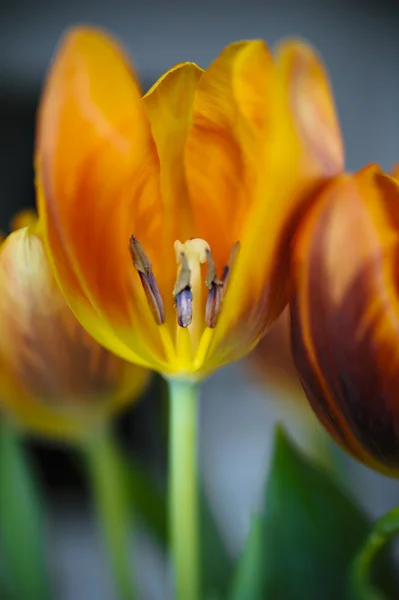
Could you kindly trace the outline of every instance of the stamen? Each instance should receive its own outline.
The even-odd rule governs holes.
[[[210,250],[207,250],[207,256],[208,268],[206,280],[206,284],[209,290],[206,305],[205,321],[208,327],[213,328],[216,326],[218,317],[223,303],[232,266],[236,258],[239,248],[239,242],[236,242],[233,247],[230,254],[228,264],[224,267],[223,272],[222,280],[218,279],[217,276],[216,266]]]
[[[233,246],[229,256],[228,262],[226,266],[224,267],[223,272],[222,278],[224,285],[224,289],[226,289],[231,272],[232,267],[237,257],[238,253],[240,249],[240,243],[238,240]]]
[[[213,283],[208,294],[206,303],[205,316],[205,320],[208,327],[213,328],[216,326],[218,316],[221,308],[223,296],[223,283],[217,284]]]
[[[191,324],[192,320],[192,304],[193,296],[190,288],[186,287],[177,294],[175,298],[175,303],[177,315],[178,325],[183,328],[187,327]]]
[[[216,267],[210,248],[207,248],[206,251],[207,265],[206,286],[210,289],[212,288],[213,284],[217,283],[217,284],[222,286],[223,282],[217,278],[217,272]]]
[[[212,254],[209,248],[206,250],[207,258],[207,266],[206,285],[209,291],[206,303],[205,314],[205,320],[208,327],[213,328],[216,326],[217,318],[220,311],[223,297],[223,281],[219,279],[218,280],[216,266]]]
[[[162,325],[165,321],[165,313],[163,300],[153,273],[151,263],[140,242],[133,236],[130,237],[130,250],[134,267],[138,273],[152,313],[158,325]]]
[[[193,298],[191,290],[191,272],[186,255],[183,251],[180,251],[180,267],[179,274],[172,293],[174,300],[177,314],[177,318],[179,326],[185,328],[191,324],[192,320],[192,300]]]
[[[172,293],[174,298],[182,291],[186,288],[191,288],[191,271],[185,252],[181,251],[179,253],[179,259],[180,267],[178,276]]]

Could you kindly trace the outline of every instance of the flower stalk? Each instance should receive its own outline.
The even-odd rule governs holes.
[[[169,492],[169,521],[175,600],[198,600],[200,596],[199,557],[197,452],[197,407],[198,389],[197,384],[185,381],[171,381],[169,382],[170,398],[170,412],[169,433],[170,437]]]
[[[119,600],[133,600],[135,596],[132,578],[131,557],[131,512],[128,508],[119,460],[110,432],[105,428],[87,440],[83,447],[89,473],[95,503],[114,577]]]
[[[377,521],[353,563],[350,583],[352,587],[351,591],[353,596],[356,600],[386,600],[385,596],[370,584],[370,574],[372,571],[373,562],[381,549],[395,535],[399,534],[399,507],[395,507]]]

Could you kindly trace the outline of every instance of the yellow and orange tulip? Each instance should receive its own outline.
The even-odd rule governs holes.
[[[293,41],[280,44],[274,59],[263,41],[238,42],[228,46],[205,71],[192,63],[181,63],[169,70],[143,97],[131,64],[117,43],[101,31],[80,27],[67,34],[58,51],[45,86],[38,119],[36,154],[38,201],[45,242],[62,291],[80,322],[97,341],[125,359],[174,377],[198,379],[249,352],[285,307],[289,241],[294,222],[312,192],[343,169],[342,143],[327,77],[314,51],[304,43]]]
[[[294,360],[310,403],[322,423],[340,445],[372,468],[391,474],[399,471],[399,293],[398,280],[399,234],[399,185],[393,178],[383,174],[378,167],[370,166],[355,175],[342,175],[327,187],[302,221],[294,241],[292,269],[293,291],[291,302],[291,323]]]
[[[11,234],[0,247],[0,409],[22,427],[38,434],[78,441],[93,433],[111,414],[137,397],[143,389],[148,376],[145,369],[128,363],[113,355],[94,341],[78,322],[66,303],[55,281],[46,256],[43,243],[35,232],[34,218],[27,213],[16,218],[15,225],[30,221],[33,226],[20,229]]]

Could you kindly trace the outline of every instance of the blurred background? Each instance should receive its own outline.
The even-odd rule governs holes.
[[[194,61],[204,68],[232,40],[263,37],[271,46],[281,37],[298,36],[307,39],[319,50],[331,77],[345,142],[348,170],[355,170],[370,162],[377,162],[387,169],[399,158],[399,78],[397,72],[399,49],[399,5],[397,0],[337,0],[330,2],[315,0],[246,0],[158,3],[154,2],[69,0],[65,2],[15,0],[0,6],[0,228],[7,230],[11,217],[18,209],[34,204],[32,156],[36,110],[42,83],[54,48],[65,29],[76,23],[87,23],[105,27],[124,44],[134,59],[144,91],[169,67],[184,60]],[[220,371],[203,385],[200,421],[200,463],[210,502],[232,554],[238,555],[248,531],[250,515],[258,503],[264,484],[264,471],[270,457],[274,423],[282,419],[305,450],[312,452],[314,437],[323,436],[301,397],[290,398],[290,389],[279,389],[261,373],[261,367],[248,360]],[[103,566],[104,559],[83,476],[73,456],[54,444],[32,441],[29,446],[44,487],[50,509],[47,532],[59,592],[55,600],[112,600],[111,583]],[[125,448],[161,473],[166,467],[165,442],[161,427],[166,409],[165,400],[159,392],[163,385],[156,379],[141,401],[117,420],[118,433]],[[347,482],[368,512],[376,517],[399,503],[399,483],[374,473],[345,456],[339,455],[345,466]],[[132,554],[132,563],[137,562],[141,599],[148,600],[167,599],[165,588],[167,572],[161,555],[142,531]]]

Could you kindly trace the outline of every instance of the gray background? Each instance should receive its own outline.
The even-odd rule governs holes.
[[[145,89],[170,66],[183,60],[193,60],[205,68],[225,44],[237,39],[262,37],[272,45],[281,37],[300,36],[312,42],[322,55],[331,76],[345,141],[348,169],[354,170],[374,160],[387,169],[399,158],[399,77],[397,68],[399,55],[399,11],[397,2],[384,0],[377,2],[263,1],[259,0],[185,3],[90,2],[86,0],[63,2],[37,0],[31,3],[18,1],[0,7],[0,225],[5,229],[15,209],[33,203],[32,172],[31,163],[35,109],[40,89],[51,54],[64,29],[77,22],[91,23],[106,27],[126,45],[133,57]],[[202,391],[200,434],[200,461],[210,499],[221,527],[233,553],[238,554],[247,533],[250,514],[258,503],[270,454],[273,427],[276,420],[284,419],[303,446],[312,449],[311,436],[304,420],[290,410],[242,364],[220,371],[205,384]],[[87,497],[81,495],[84,483],[63,451],[35,443],[32,452],[43,479],[51,512],[48,530],[51,557],[58,589],[55,600],[108,600],[112,598],[111,584],[103,564],[104,557],[98,543],[95,524],[87,509]],[[366,509],[375,517],[399,503],[399,484],[370,471],[346,457],[347,480]],[[149,394],[146,402],[119,420],[118,427],[122,439],[154,465],[164,465],[159,442],[152,430],[153,410],[160,408]],[[139,565],[140,600],[167,599],[167,572],[162,557],[143,534],[136,543],[131,560]]]

